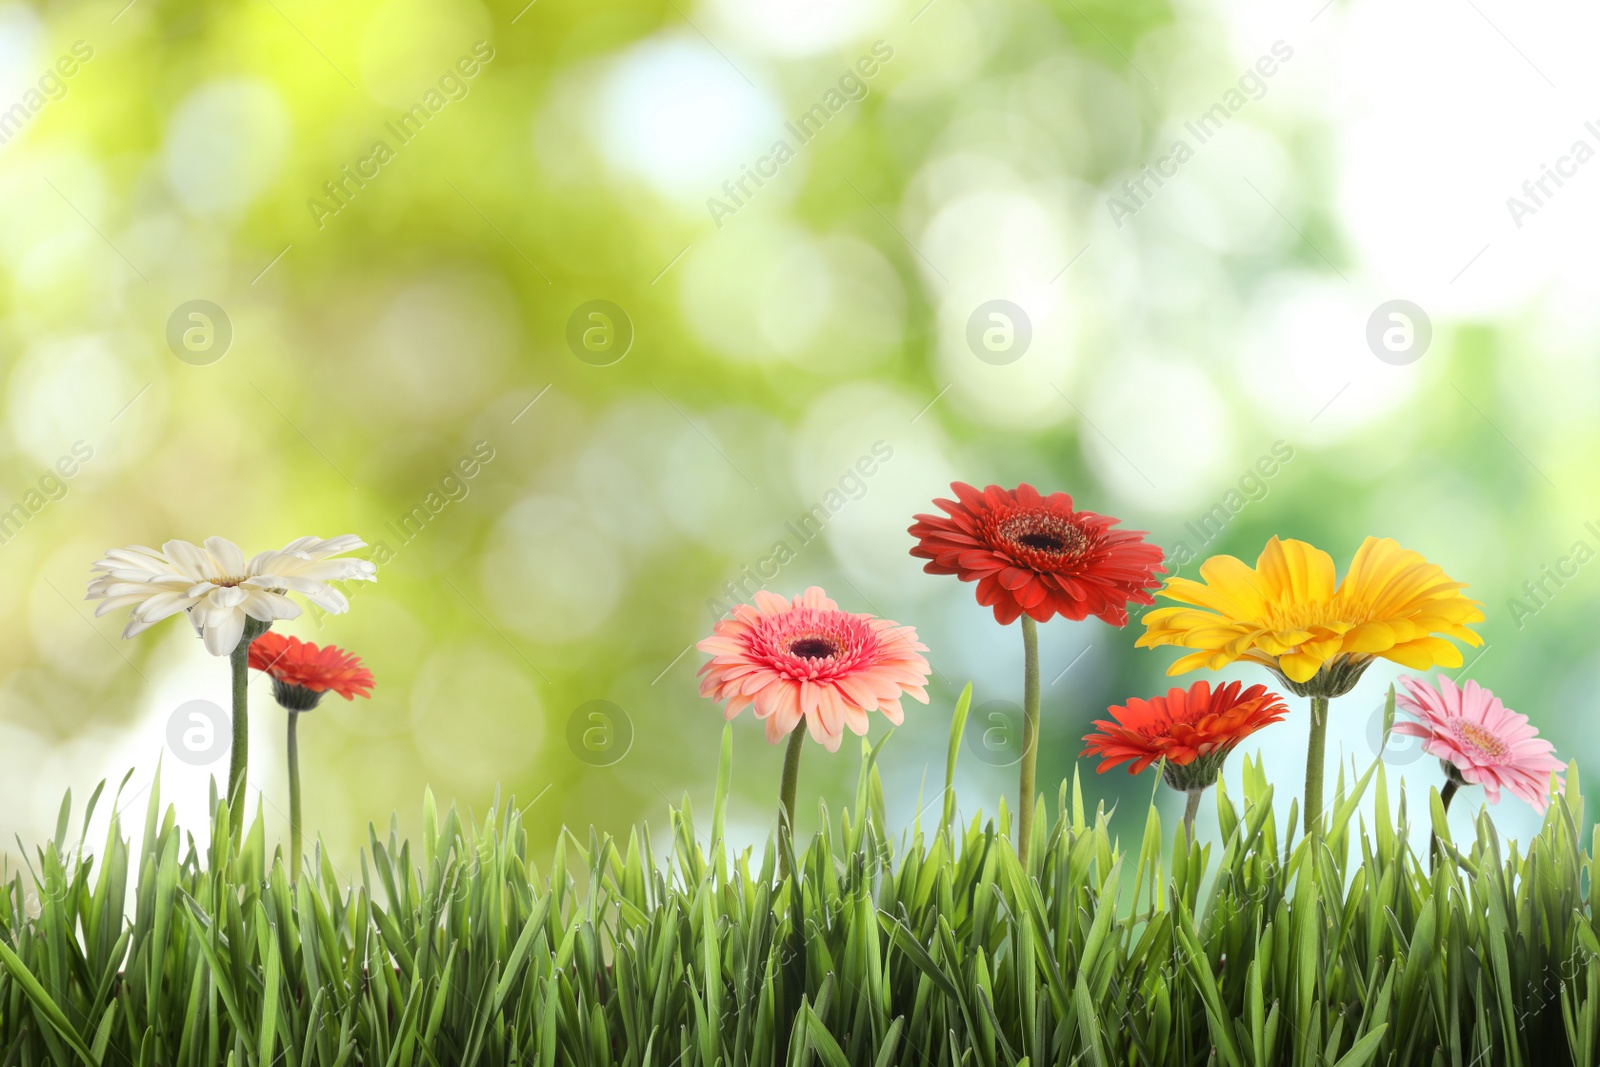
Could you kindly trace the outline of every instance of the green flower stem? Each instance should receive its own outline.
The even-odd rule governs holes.
[[[297,880],[302,864],[302,846],[301,791],[297,737],[297,724],[301,713],[289,710],[287,717],[287,757],[289,780],[291,855],[291,882]]]
[[[248,710],[248,660],[250,643],[269,628],[269,624],[246,618],[241,638],[230,655],[232,674],[232,703],[231,752],[227,796],[232,828],[236,836],[242,831],[244,820],[245,793],[248,768],[249,717]]]
[[[1192,843],[1194,839],[1194,822],[1200,806],[1204,790],[1200,789],[1187,791],[1187,800],[1184,818],[1184,826],[1187,840]]]
[[[1036,794],[1036,768],[1040,713],[1040,672],[1038,654],[1037,622],[1025,613],[1020,617],[1024,646],[1025,668],[1022,751],[1020,770],[1017,845],[1018,858],[1024,869],[1027,867]]]
[[[1459,783],[1451,776],[1440,791],[1440,796],[1443,809],[1446,815],[1453,798],[1459,790]],[[1431,875],[1437,860],[1441,857],[1442,853],[1436,830],[1430,832],[1429,857],[1429,869]]]
[[[792,841],[793,825],[800,760],[806,733],[806,723],[803,716],[790,735],[786,749],[780,796],[779,829],[780,835],[779,860],[780,878],[786,878],[790,875],[786,850],[782,847],[785,839]]]
[[[243,825],[242,812],[248,763],[248,660],[249,642],[242,639],[231,654],[232,682],[232,703],[231,752],[227,799],[233,827],[236,833]]]
[[[1313,695],[1311,699],[1311,729],[1308,747],[1304,799],[1304,831],[1307,836],[1320,832],[1323,801],[1323,786],[1329,697]]]

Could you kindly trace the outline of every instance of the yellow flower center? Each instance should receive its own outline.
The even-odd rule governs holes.
[[[1509,752],[1508,746],[1499,738],[1487,730],[1475,724],[1456,720],[1453,724],[1455,732],[1458,738],[1467,742],[1484,754],[1497,759],[1504,758]]]
[[[1368,621],[1368,612],[1340,596],[1327,601],[1268,603],[1263,621],[1265,629],[1276,631],[1313,630],[1343,626],[1348,628]]]

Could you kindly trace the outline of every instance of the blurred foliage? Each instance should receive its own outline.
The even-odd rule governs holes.
[[[93,457],[0,548],[0,735],[15,769],[0,785],[7,829],[42,837],[62,787],[133,765],[148,783],[174,707],[194,697],[225,702],[226,673],[175,620],[127,644],[78,602],[89,563],[108,546],[223,534],[255,552],[306,534],[360,533],[385,562],[346,617],[303,618],[281,629],[361,654],[380,681],[370,703],[327,702],[302,728],[308,816],[343,857],[365,842],[366,821],[409,806],[422,784],[481,810],[496,787],[539,799],[526,824],[541,849],[564,823],[619,831],[684,793],[706,798],[720,717],[693,684],[712,602],[881,440],[895,456],[769,584],[781,593],[820,583],[845,606],[918,626],[940,676],[885,757],[891,818],[910,821],[961,683],[974,679],[979,701],[1019,699],[1021,647],[956,582],[921,577],[903,530],[952,479],[1059,488],[1170,545],[1184,538],[1280,439],[1296,453],[1202,548],[1253,557],[1271,533],[1305,537],[1344,559],[1365,534],[1393,535],[1468,582],[1489,607],[1480,677],[1570,752],[1589,713],[1593,666],[1580,573],[1531,619],[1514,619],[1505,604],[1588,532],[1584,474],[1596,448],[1591,420],[1548,416],[1561,390],[1518,388],[1498,370],[1510,343],[1497,328],[1437,320],[1427,358],[1404,368],[1379,363],[1360,341],[1373,300],[1342,210],[1313,60],[1297,58],[1124,227],[1106,204],[1269,49],[1276,32],[1212,9],[1133,3],[646,4],[262,1],[236,5],[95,1],[0,7],[5,106],[20,100],[80,41],[93,53],[0,147],[0,189],[10,210],[0,241],[0,356],[6,367],[0,508],[22,499],[80,441]],[[1043,630],[1046,723],[1040,785],[1070,774],[1080,735],[1107,704],[1164,687],[1164,656],[1132,652],[1133,633],[1056,622]],[[893,55],[720,226],[707,206],[880,43]],[[992,365],[966,347],[968,315],[996,296],[1018,302],[1032,319],[1033,344],[1016,363]],[[604,367],[568,347],[573,312],[594,299],[623,308],[634,336],[624,359]],[[176,308],[211,300],[232,325],[227,354],[201,366],[177,358],[167,339]],[[567,740],[576,709],[600,699],[623,710],[633,741],[618,763],[583,762]],[[259,687],[253,781],[282,829],[281,721]],[[771,787],[747,773],[729,835],[750,842],[765,832]],[[195,799],[183,818],[201,826],[205,773],[167,754],[168,781]],[[849,788],[845,761],[810,759],[803,788],[836,798]],[[779,766],[754,727],[735,724],[741,767]],[[1012,772],[972,761],[972,797],[1006,793]],[[1290,27],[1299,58],[1336,15]],[[1091,784],[1110,799],[1143,793],[1121,777]],[[392,131],[418,105],[427,119],[408,140]]]

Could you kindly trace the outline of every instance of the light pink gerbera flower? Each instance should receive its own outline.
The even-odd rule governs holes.
[[[1424,751],[1441,759],[1453,782],[1483,786],[1489,802],[1496,803],[1504,787],[1541,812],[1547,808],[1550,776],[1555,771],[1559,788],[1564,788],[1561,772],[1565,765],[1553,755],[1553,745],[1540,737],[1525,715],[1512,711],[1489,691],[1470,679],[1462,689],[1441,674],[1437,690],[1417,678],[1401,678],[1406,691],[1398,696],[1396,707],[1418,721],[1396,723],[1394,733],[1422,738]]]
[[[726,702],[726,717],[731,720],[749,705],[766,724],[767,740],[775,744],[789,736],[804,717],[810,737],[836,752],[846,727],[859,736],[868,732],[868,711],[879,710],[896,726],[904,720],[900,701],[905,694],[928,704],[925,685],[930,669],[914,629],[868,615],[842,612],[821,588],[812,586],[791,602],[764,589],[755,593],[755,606],[739,605],[696,647],[714,657],[701,667],[700,695]]]

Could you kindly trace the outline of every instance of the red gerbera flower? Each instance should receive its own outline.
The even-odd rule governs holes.
[[[997,621],[1006,626],[1024,613],[1042,623],[1058,614],[1076,621],[1092,615],[1118,627],[1127,624],[1127,603],[1151,604],[1162,573],[1163,550],[1144,541],[1144,532],[1114,529],[1120,520],[1086,511],[1075,511],[1070,495],[1058,492],[1046,497],[1026,483],[1010,491],[991,484],[983,492],[958,481],[951,485],[959,500],[936,499],[934,503],[949,515],[918,514],[909,531],[919,541],[910,554],[930,561],[923,568],[928,573],[957,575],[964,581],[976,581],[979,605],[992,607]]]
[[[1163,697],[1129,700],[1126,706],[1112,706],[1108,710],[1115,721],[1095,720],[1100,732],[1084,736],[1087,744],[1082,756],[1100,756],[1099,774],[1131,760],[1130,773],[1138,773],[1159,760],[1166,760],[1166,783],[1183,791],[1212,785],[1227,754],[1250,734],[1282,719],[1288,713],[1282,697],[1259,684],[1240,692],[1242,683],[1235,681],[1213,690],[1207,681],[1199,681],[1186,690],[1174,687]]]
[[[276,699],[289,710],[302,711],[314,708],[326,692],[333,691],[350,701],[354,696],[368,697],[375,683],[372,675],[359,658],[331,645],[321,647],[269,631],[253,641],[249,650],[249,667],[267,673],[273,680]]]

